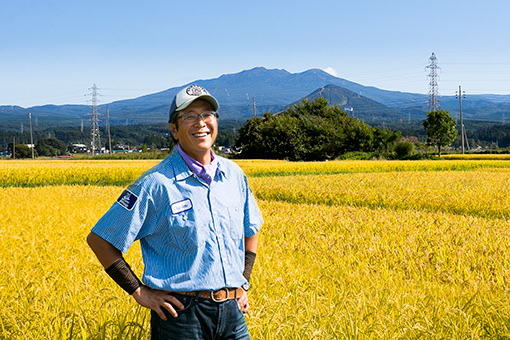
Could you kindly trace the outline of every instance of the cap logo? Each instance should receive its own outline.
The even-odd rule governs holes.
[[[187,88],[186,89],[186,93],[191,96],[195,96],[208,95],[208,92],[202,87],[198,85],[192,85]]]

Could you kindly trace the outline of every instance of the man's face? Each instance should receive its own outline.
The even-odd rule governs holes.
[[[200,114],[214,111],[213,107],[205,100],[197,99],[185,109],[178,112],[178,117],[175,124],[169,123],[170,130],[174,138],[177,139],[184,152],[195,159],[200,162],[204,156],[208,157],[211,148],[217,135],[218,122],[216,116],[211,120],[206,122],[200,117],[195,120],[187,121],[181,118],[189,114]]]

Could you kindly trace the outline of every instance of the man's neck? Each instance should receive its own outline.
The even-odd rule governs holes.
[[[211,150],[209,149],[206,151],[198,153],[193,153],[188,150],[185,150],[181,145],[181,150],[189,156],[198,162],[203,165],[207,165],[211,163]]]

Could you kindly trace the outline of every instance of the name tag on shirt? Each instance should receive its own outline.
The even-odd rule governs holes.
[[[191,209],[193,205],[190,199],[186,199],[186,200],[181,201],[171,204],[171,210],[174,215]]]
[[[126,189],[122,192],[122,194],[117,198],[117,203],[126,209],[126,210],[131,211],[138,198],[137,196],[130,191]]]

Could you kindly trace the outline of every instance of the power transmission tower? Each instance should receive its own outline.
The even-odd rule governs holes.
[[[97,110],[98,99],[97,98],[98,94],[97,91],[98,89],[95,83],[89,90],[93,91],[89,95],[93,96],[91,100],[92,106],[91,104],[92,112],[86,115],[91,115],[91,151],[93,156],[95,155],[96,151],[101,152],[100,132],[99,129],[99,114]]]
[[[439,104],[438,100],[439,96],[438,85],[438,79],[437,70],[441,68],[437,64],[437,58],[433,52],[429,60],[429,65],[425,67],[430,70],[428,75],[429,81],[429,99],[428,103],[429,111],[437,111],[439,108]]]

